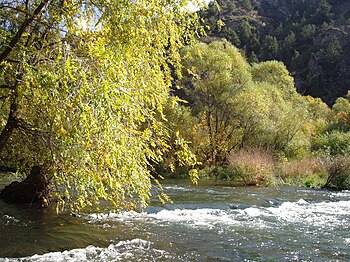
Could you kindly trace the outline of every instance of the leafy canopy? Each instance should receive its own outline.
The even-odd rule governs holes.
[[[303,155],[311,151],[311,139],[326,125],[323,112],[327,113],[327,106],[323,103],[310,97],[303,97],[296,92],[293,79],[282,62],[270,61],[249,65],[238,49],[226,41],[214,41],[208,44],[200,43],[184,48],[182,52],[182,62],[184,66],[182,83],[190,102],[194,125],[191,130],[197,130],[192,139],[198,157],[203,164],[208,166],[225,165],[229,155],[233,154],[241,149],[260,148],[267,149],[283,156],[294,157]]]
[[[0,33],[1,70],[0,81],[1,103],[0,122],[2,132],[0,136],[0,150],[2,164],[15,166],[23,171],[34,165],[44,165],[49,172],[51,180],[59,192],[64,192],[64,199],[77,208],[96,205],[101,200],[107,200],[121,208],[134,208],[138,205],[145,206],[149,199],[152,176],[150,170],[153,164],[162,160],[164,153],[170,149],[169,138],[172,134],[165,126],[166,120],[162,110],[169,98],[169,89],[172,79],[170,68],[178,68],[180,59],[179,50],[184,44],[192,41],[196,21],[193,14],[185,12],[186,1],[171,0],[163,1],[146,1],[142,0],[128,1],[71,1],[55,0],[51,1],[5,1],[1,10]],[[178,156],[183,164],[195,164],[195,159],[182,139],[177,134]],[[9,44],[15,39],[15,45]]]

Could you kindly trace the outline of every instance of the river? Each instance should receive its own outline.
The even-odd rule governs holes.
[[[165,190],[175,203],[162,205],[155,199],[144,212],[101,213],[80,214],[76,216],[69,214],[57,215],[52,209],[34,210],[26,207],[9,205],[0,201],[0,261],[176,261],[350,261],[350,191],[337,192],[290,187],[268,188],[242,187],[232,187],[224,184],[218,185],[214,182],[202,182],[199,186],[194,186],[183,180],[165,180],[164,185]]]

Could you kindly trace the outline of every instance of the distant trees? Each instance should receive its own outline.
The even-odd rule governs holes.
[[[225,21],[225,26],[218,30],[212,26],[207,35],[226,39],[243,51],[245,56],[251,62],[274,60],[281,60],[296,77],[298,89],[300,93],[322,98],[328,105],[332,105],[337,98],[346,94],[350,77],[348,48],[349,42],[347,37],[348,31],[346,20],[350,15],[343,9],[348,7],[343,5],[338,1],[313,1],[297,0],[283,6],[284,1],[235,1],[221,0],[216,2],[220,4],[218,15],[214,14],[209,17],[207,11],[200,11],[199,15],[204,19],[204,26],[208,23],[213,24],[219,19]],[[234,12],[230,6],[232,2],[236,7]]]
[[[228,155],[242,148],[263,148],[291,156],[306,154],[310,148],[310,138],[313,134],[307,130],[317,123],[308,121],[311,116],[307,113],[310,109],[312,98],[304,98],[296,92],[292,78],[286,68],[282,63],[274,61],[260,63],[250,66],[236,48],[226,41],[215,41],[208,44],[201,43],[185,48],[182,53],[184,70],[182,83],[191,102],[191,111],[199,138],[193,138],[193,145],[200,161],[206,165],[221,165],[226,163]]]
[[[279,51],[279,45],[277,40],[276,37],[270,35],[266,35],[262,45],[263,59],[266,60],[271,60],[276,59],[277,55]]]
[[[228,153],[236,146],[237,142],[234,135],[238,131],[239,123],[236,121],[234,108],[236,103],[235,98],[239,91],[247,87],[248,82],[251,81],[248,71],[249,66],[237,49],[228,42],[213,42],[209,44],[201,43],[185,48],[182,53],[185,79],[186,91],[190,99],[193,103],[192,113],[197,118],[202,129],[203,136],[201,144],[197,145],[200,149],[196,151],[200,152],[206,163],[213,164],[222,163],[225,159]]]
[[[329,43],[325,51],[324,56],[325,62],[331,67],[335,65],[341,60],[343,53],[343,49],[339,41],[335,38],[333,38]]]

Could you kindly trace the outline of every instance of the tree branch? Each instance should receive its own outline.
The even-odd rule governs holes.
[[[25,19],[23,23],[16,34],[3,52],[1,53],[0,58],[0,64],[4,61],[9,54],[19,41],[22,35],[25,31],[26,29],[35,18],[42,10],[46,4],[47,2],[47,0],[43,1],[42,1],[35,10],[31,17]]]
[[[10,85],[2,84],[4,85],[0,85],[0,89],[11,89],[14,87]]]
[[[32,20],[41,24],[50,28],[51,29],[55,29],[60,31],[64,33],[68,33],[68,31],[61,28],[56,27],[48,24],[48,22],[38,19],[35,16]],[[28,10],[23,10],[15,7],[9,6],[0,6],[0,8],[6,8],[14,10],[17,12],[19,12],[25,14],[27,16],[32,14],[27,11]]]

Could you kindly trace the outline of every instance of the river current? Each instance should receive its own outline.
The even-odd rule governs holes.
[[[208,182],[195,186],[183,180],[165,180],[164,189],[175,203],[162,205],[156,199],[143,212],[133,212],[113,213],[107,212],[72,215],[68,214],[57,215],[51,208],[35,211],[26,207],[9,205],[0,201],[0,261],[176,261],[350,261],[350,191],[339,192],[288,187],[272,188],[236,187]]]

